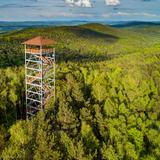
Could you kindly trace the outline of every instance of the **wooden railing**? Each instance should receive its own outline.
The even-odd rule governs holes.
[[[50,53],[54,52],[54,49],[49,49],[51,48],[47,49],[45,49],[39,50],[41,49],[36,49],[30,48],[32,49],[27,48],[26,51],[28,53],[36,54],[37,53],[41,53],[42,50],[42,53]]]

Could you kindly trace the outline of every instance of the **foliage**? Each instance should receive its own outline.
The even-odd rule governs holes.
[[[154,34],[152,34],[145,31],[141,32],[137,29],[117,29],[98,24],[89,24],[85,25],[70,27],[53,27],[30,29],[19,31],[9,34],[3,35],[4,42],[9,43],[11,49],[16,42],[16,46],[28,36],[31,37],[40,33],[49,37],[54,37],[59,43],[57,46],[59,56],[57,61],[56,80],[56,100],[53,106],[50,101],[44,114],[40,112],[31,120],[20,120],[16,122],[14,120],[25,118],[24,114],[25,110],[23,76],[24,78],[24,71],[23,67],[18,65],[23,64],[22,59],[21,47],[14,51],[20,54],[20,59],[16,59],[15,53],[13,57],[14,64],[4,57],[5,63],[1,63],[2,67],[0,70],[1,77],[0,82],[0,110],[1,114],[0,121],[0,151],[2,159],[33,159],[37,160],[42,159],[75,159],[79,160],[98,159],[116,160],[121,159],[134,160],[156,160],[160,159],[160,67],[160,38],[159,29],[145,28]],[[7,47],[1,53],[5,55],[4,51]],[[154,29],[157,29],[156,35]]]

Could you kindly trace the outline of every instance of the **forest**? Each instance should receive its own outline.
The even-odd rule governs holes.
[[[160,26],[149,26],[116,28],[106,25],[96,23],[88,24],[74,26],[44,27],[37,27],[20,30],[11,31],[0,34],[0,139],[0,159],[5,160],[57,160],[61,159],[66,160],[91,160],[95,159],[102,160],[160,160]],[[26,40],[36,36],[44,36],[56,40],[57,44],[54,46],[56,50],[56,98],[54,103],[52,99],[46,104],[44,112],[40,112],[30,120],[26,120],[25,114],[24,61],[24,47],[21,43]]]

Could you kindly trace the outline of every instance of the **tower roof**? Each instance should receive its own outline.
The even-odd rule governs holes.
[[[22,44],[31,45],[41,46],[50,45],[56,44],[56,40],[55,42],[54,40],[39,36],[35,37],[22,43]]]

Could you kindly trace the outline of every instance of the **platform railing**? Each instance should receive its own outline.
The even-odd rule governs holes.
[[[43,50],[38,49],[28,48],[26,50],[27,53],[33,53],[33,54],[37,53],[41,53],[42,50],[42,53],[50,53],[54,52],[54,49],[49,49],[51,48],[47,49],[41,49]]]

